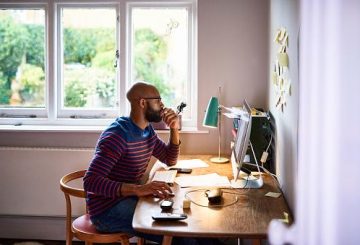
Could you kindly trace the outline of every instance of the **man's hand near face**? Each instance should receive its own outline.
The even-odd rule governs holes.
[[[170,142],[175,145],[179,145],[180,144],[179,135],[179,130],[180,126],[179,119],[178,115],[171,109],[169,108],[164,108],[161,112],[161,116],[166,125],[168,125],[170,129]]]
[[[170,129],[179,129],[179,118],[178,116],[172,109],[168,108],[164,108],[161,112],[161,116],[166,125],[169,126]]]

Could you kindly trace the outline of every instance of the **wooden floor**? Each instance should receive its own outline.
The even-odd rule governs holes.
[[[64,245],[67,243],[64,241],[46,240],[32,240],[8,239],[4,239],[0,238],[0,245]],[[75,245],[85,245],[85,243],[81,241],[73,241],[72,244]],[[115,243],[113,244],[108,244],[111,245],[119,245],[119,243]],[[132,245],[136,245],[136,243],[129,243]],[[146,244],[152,244],[148,242],[147,242]]]
[[[8,239],[4,239],[0,238],[0,245],[66,245],[65,241],[44,240],[36,240]],[[221,239],[221,244],[226,245],[238,245],[237,240],[235,239]],[[252,244],[251,241],[247,240],[241,240],[240,243],[242,245],[248,245]],[[85,245],[85,243],[80,241],[73,241],[73,245]],[[262,240],[261,245],[266,245],[270,244],[266,240]],[[157,243],[152,243],[148,241],[147,240],[146,244],[153,245]],[[115,243],[113,244],[108,244],[111,245],[119,245],[119,243]],[[136,245],[136,243],[131,243],[131,245]]]
[[[59,241],[41,240],[32,240],[8,239],[4,239],[0,238],[0,245],[64,245],[66,244],[65,241]],[[86,243],[78,241],[74,241],[73,244],[74,245],[83,245]]]

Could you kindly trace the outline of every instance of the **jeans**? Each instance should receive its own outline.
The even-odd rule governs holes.
[[[127,197],[127,198],[120,200],[117,204],[110,208],[106,210],[102,213],[91,217],[91,221],[99,232],[108,233],[123,232],[134,236],[141,237],[147,240],[162,244],[163,236],[159,235],[155,235],[147,234],[135,231],[132,226],[132,222],[135,209],[138,199],[137,197]],[[174,237],[172,243],[172,244],[177,245],[210,245],[219,244],[216,239],[196,238]]]
[[[160,243],[162,242],[163,237],[159,235],[155,235],[147,234],[135,231],[132,226],[132,222],[135,209],[138,199],[137,197],[127,197],[127,198],[120,200],[117,204],[101,213],[90,218],[92,222],[98,231],[105,233],[109,233],[122,232],[135,236],[144,238],[144,239]]]

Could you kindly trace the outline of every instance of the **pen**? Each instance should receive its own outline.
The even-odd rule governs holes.
[[[181,102],[179,106],[177,106],[177,115],[179,115],[187,105],[185,104],[187,103]]]

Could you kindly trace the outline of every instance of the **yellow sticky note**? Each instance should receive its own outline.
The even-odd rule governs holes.
[[[287,32],[284,38],[283,44],[284,46],[288,46],[288,35]]]
[[[277,57],[279,61],[280,66],[287,67],[288,67],[288,57],[287,53],[279,53],[278,52]]]
[[[280,43],[282,41],[286,34],[286,30],[283,28],[281,28],[280,34],[278,40],[279,38]]]
[[[279,37],[281,33],[282,32],[278,29],[275,34],[274,38],[274,42],[279,42]]]
[[[281,193],[273,192],[269,192],[264,195],[266,196],[276,198],[280,197],[281,195]]]
[[[281,76],[278,80],[278,84],[280,88],[280,91],[282,91],[283,84],[284,82],[284,80]]]
[[[277,84],[277,81],[278,77],[277,72],[272,72],[271,77],[271,81],[272,79],[273,84]]]
[[[289,223],[289,214],[287,212],[283,212],[284,214],[284,219],[278,219],[278,220],[287,224]]]

